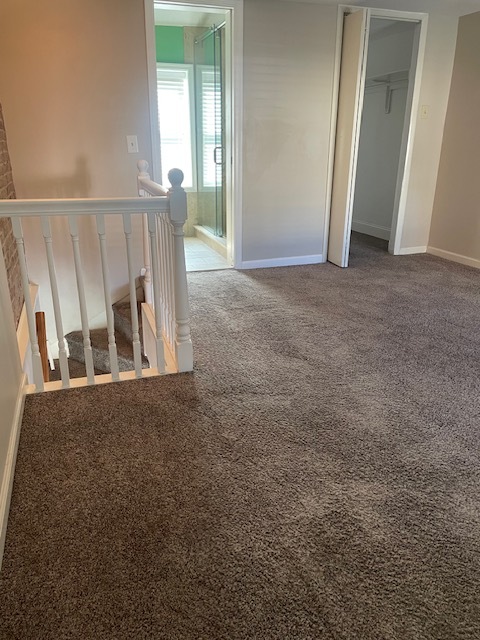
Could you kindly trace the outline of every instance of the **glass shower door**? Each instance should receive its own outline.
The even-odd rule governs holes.
[[[225,207],[224,132],[225,113],[224,102],[224,27],[214,27],[195,41],[196,123],[198,201],[198,222],[218,237],[225,236]]]

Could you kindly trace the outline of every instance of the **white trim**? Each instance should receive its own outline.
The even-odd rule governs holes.
[[[353,231],[383,239],[384,240],[389,240],[390,236],[390,228],[370,223],[357,220],[352,220],[352,229]]]
[[[333,83],[332,90],[331,113],[328,159],[327,166],[325,210],[323,249],[324,262],[327,261],[332,196],[333,184],[333,176],[337,122],[339,98],[340,71],[343,34],[343,19],[346,8],[344,5],[339,5],[337,12],[337,25],[335,54]]]
[[[392,222],[392,230],[388,249],[395,255],[400,253],[402,236],[406,213],[406,209],[410,182],[413,151],[420,101],[421,88],[425,55],[428,23],[428,14],[419,14],[420,30],[416,52],[411,52],[416,54],[416,69],[413,84],[409,80],[409,93],[412,86],[411,104],[409,109],[408,103],[410,96],[407,96],[407,115],[409,110],[409,117],[408,130],[405,123],[404,127],[397,178],[397,184]]]
[[[371,16],[371,10],[367,8],[357,8],[356,11],[363,11],[364,15],[363,22],[364,26],[363,43],[361,55],[359,61],[359,69],[357,77],[357,85],[358,83],[355,111],[355,121],[352,139],[352,155],[350,172],[350,178],[348,188],[348,198],[347,202],[348,216],[345,230],[344,247],[341,267],[348,267],[352,224],[357,171],[360,146],[360,135],[363,110],[369,42],[369,36]]]
[[[142,325],[143,351],[149,361],[151,369],[158,371],[156,349],[156,324],[155,315],[150,304],[146,303],[141,303]],[[178,369],[175,355],[168,340],[164,337],[163,341],[164,345],[165,369],[165,374],[178,373]],[[145,370],[142,370],[142,375]]]
[[[195,90],[196,80],[194,77],[194,63],[172,63],[156,62],[156,75],[157,97],[158,95],[158,87],[159,81],[158,76],[164,69],[175,71],[182,70],[186,72],[186,76],[188,88],[188,101],[189,107],[188,112],[190,135],[190,168],[192,179],[192,185],[187,187],[182,183],[184,190],[190,192],[197,192],[198,188],[197,181],[196,125],[195,122]],[[166,175],[161,175],[164,182],[160,183],[163,186],[168,180]],[[165,171],[167,172],[174,167],[165,167]],[[161,160],[161,141],[160,143],[160,162]],[[146,179],[139,177],[139,182]],[[184,173],[186,168],[180,166]],[[160,122],[160,116],[156,119]],[[160,125],[158,125],[158,131],[160,131]],[[163,194],[154,194],[157,195],[165,195]]]
[[[480,260],[434,247],[430,246],[427,246],[427,253],[441,258],[475,268],[480,269]]]
[[[3,477],[0,489],[0,570],[2,564],[6,535],[11,497],[12,492],[15,468],[19,440],[24,408],[26,383],[26,375],[22,374],[21,380],[18,391],[14,414],[10,431],[10,436]]]
[[[112,374],[99,374],[94,376],[94,385],[107,384],[114,382],[121,382],[139,380],[146,378],[174,374],[179,372],[176,370],[169,370],[167,369],[163,372],[159,372],[157,368],[151,368],[142,369],[142,378],[137,378],[134,370],[119,373],[119,380],[113,380]],[[87,377],[70,378],[70,389],[76,388],[91,387]],[[44,392],[58,391],[63,389],[61,380],[57,381],[49,382],[44,383]],[[25,394],[28,395],[38,393],[34,384],[25,386]]]
[[[150,169],[150,174],[155,182],[162,184],[162,172],[160,150],[160,135],[158,115],[158,104],[156,72],[156,56],[154,3],[153,0],[144,0],[145,26],[147,69],[148,92],[151,146],[151,157],[152,163]]]
[[[319,264],[324,262],[323,256],[320,253],[315,255],[297,256],[278,258],[255,260],[242,262],[237,268],[246,270],[250,269],[279,267],[292,266],[297,266],[313,264]]]
[[[153,198],[134,197],[122,198],[110,198],[92,199],[88,198],[72,199],[44,199],[36,200],[32,199],[24,200],[16,199],[0,201],[0,217],[25,217],[42,215],[53,216],[63,216],[71,214],[80,215],[113,214],[131,213],[141,215],[148,212],[169,212],[169,199],[165,195]]]
[[[425,54],[428,20],[428,14],[422,13],[379,9],[371,8],[368,20],[375,18],[395,19],[420,23],[420,34],[416,62],[416,70],[414,82],[408,134],[405,141],[403,178],[396,199],[390,244],[393,248],[392,253],[402,255],[400,245],[406,210],[414,142],[420,98],[421,85]],[[326,192],[323,255],[327,261],[330,221],[330,214],[332,194],[336,131],[339,97],[339,91],[341,56],[343,33],[343,17],[345,13],[357,10],[361,7],[346,5],[338,5],[336,46],[332,98],[331,118],[328,162],[327,167],[327,188]]]
[[[419,246],[417,247],[407,247],[399,249],[397,253],[394,255],[406,255],[419,254],[426,253],[428,247],[424,246]]]

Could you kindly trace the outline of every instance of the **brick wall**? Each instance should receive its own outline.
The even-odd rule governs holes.
[[[4,256],[11,299],[15,322],[17,325],[23,304],[23,297],[18,256],[10,219],[0,218],[0,244],[2,248]],[[8,151],[6,134],[1,104],[0,107],[0,199],[10,199],[15,198],[15,192],[10,161]]]

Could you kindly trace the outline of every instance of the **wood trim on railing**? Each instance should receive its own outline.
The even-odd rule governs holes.
[[[50,373],[47,346],[47,337],[45,315],[44,311],[37,311],[35,315],[36,325],[36,330],[42,366],[43,376],[44,382],[49,382]]]

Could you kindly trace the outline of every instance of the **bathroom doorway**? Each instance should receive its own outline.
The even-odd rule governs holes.
[[[168,185],[166,175],[172,166],[180,167],[185,173],[184,187],[187,193],[188,219],[184,227],[187,270],[201,270],[230,268],[241,261],[240,234],[235,232],[240,228],[239,184],[234,178],[240,170],[239,138],[234,135],[238,127],[238,109],[234,103],[235,88],[239,83],[238,73],[233,64],[234,41],[239,35],[233,30],[232,17],[235,6],[205,6],[200,1],[196,3],[157,2],[153,3],[152,28],[149,32],[149,20],[147,15],[147,44],[150,31],[150,56],[154,56],[154,65],[150,64],[150,84],[153,138],[154,179]]]

